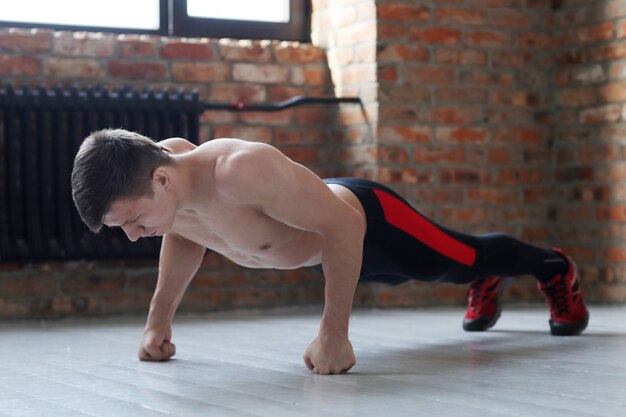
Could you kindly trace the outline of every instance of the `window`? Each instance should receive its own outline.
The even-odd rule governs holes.
[[[306,41],[310,41],[310,11],[309,0],[114,0],[100,1],[90,0],[0,0],[0,26],[31,27],[45,27],[64,30],[95,30],[122,33],[140,33],[198,37],[256,39],[272,39]]]

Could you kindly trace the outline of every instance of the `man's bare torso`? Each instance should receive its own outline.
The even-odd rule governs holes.
[[[220,163],[221,159],[256,144],[234,139],[217,139],[206,143],[191,151],[177,147],[175,143],[170,144],[164,143],[192,169],[196,178],[202,179],[192,185],[197,198],[194,210],[188,210],[176,214],[172,231],[182,237],[220,253],[236,263],[247,267],[289,269],[321,263],[322,237],[317,233],[292,227],[265,214],[260,208],[249,205],[233,204],[220,198],[216,190],[215,169]],[[350,204],[364,216],[361,204],[351,191],[339,185],[329,185],[334,194]],[[325,214],[332,217],[333,212]]]

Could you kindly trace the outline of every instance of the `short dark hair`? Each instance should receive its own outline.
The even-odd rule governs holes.
[[[153,195],[151,180],[153,172],[158,167],[171,164],[172,158],[168,150],[147,137],[136,133],[121,129],[106,129],[94,132],[84,139],[75,158],[71,179],[72,193],[73,199],[81,217],[90,230],[96,233],[101,230],[103,217],[109,210],[114,201],[124,198],[137,198]]]

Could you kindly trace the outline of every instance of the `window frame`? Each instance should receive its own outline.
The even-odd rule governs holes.
[[[17,22],[0,20],[0,28],[12,27],[19,28],[44,28],[63,31],[78,31],[101,32],[121,34],[139,34],[169,36],[247,39],[263,39],[306,42],[311,42],[310,33],[311,5],[310,0],[290,0],[290,21],[285,23],[279,22],[269,22],[217,19],[187,16],[187,0],[159,0],[160,22],[160,28],[156,30],[92,26],[64,25],[45,23]]]

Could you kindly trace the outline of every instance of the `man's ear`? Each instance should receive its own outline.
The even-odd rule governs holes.
[[[168,189],[171,184],[171,179],[169,173],[166,169],[160,167],[155,169],[152,175],[152,180],[155,186],[160,186]]]

